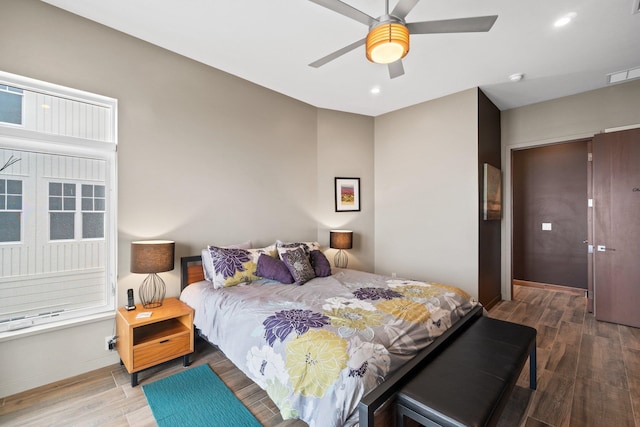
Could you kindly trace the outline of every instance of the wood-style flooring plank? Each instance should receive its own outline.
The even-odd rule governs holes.
[[[147,405],[137,410],[129,413],[126,416],[129,427],[156,427],[157,425],[150,408],[148,405]]]
[[[629,390],[622,351],[618,337],[602,337],[585,334],[582,339],[577,371],[577,377],[590,379],[626,390]]]
[[[594,316],[591,316],[585,320],[584,325],[584,333],[595,336],[606,337],[610,337],[612,336],[619,337],[619,330],[618,325],[612,323],[604,322],[596,320]]]
[[[629,393],[622,389],[607,384],[578,377],[575,382],[573,406],[572,406],[570,427],[601,426],[635,427],[635,420],[628,415],[632,413],[632,407]]]
[[[537,325],[550,326],[548,327],[558,328],[561,321],[564,315],[565,311],[549,307],[547,307],[543,312],[539,321]]]
[[[504,300],[499,302],[491,309],[492,317],[499,318],[505,318],[509,316],[515,309],[519,302],[515,300],[506,301]]]
[[[513,392],[508,401],[498,422],[497,427],[512,427],[521,425],[526,417],[527,411],[531,401],[532,395],[534,391],[527,387],[523,387],[515,386]]]
[[[620,334],[623,347],[626,347],[638,350],[640,350],[640,328],[636,328],[624,325],[618,325],[619,332]]]
[[[545,369],[554,373],[575,379],[576,374],[580,348],[578,345],[568,344],[562,341],[558,340],[553,345],[550,351],[548,360]]]
[[[521,304],[516,307],[513,313],[509,317],[510,321],[522,324],[533,327],[537,324],[541,317],[546,307],[541,306],[537,305],[525,304]]]
[[[545,369],[539,377],[538,388],[533,400],[529,415],[537,420],[544,422],[552,426],[563,426],[568,423],[572,405],[573,399],[574,379],[563,375],[559,375]]]
[[[84,397],[89,394],[99,393],[116,387],[112,377],[108,374],[110,371],[109,367],[100,369],[80,375],[69,380],[63,380],[37,388],[31,391],[22,392],[4,399],[5,403],[0,409],[0,416],[18,411],[25,410],[33,411],[51,406],[61,402],[65,402],[71,399]]]
[[[539,323],[535,326],[537,331],[536,342],[537,348],[542,349],[551,349],[557,337],[559,328],[547,326]]]
[[[567,307],[565,308],[562,320],[575,323],[581,324],[584,322],[587,310],[586,309],[586,297],[573,294],[569,296],[569,301]]]

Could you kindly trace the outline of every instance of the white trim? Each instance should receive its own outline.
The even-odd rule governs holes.
[[[116,99],[88,92],[38,80],[6,72],[0,70],[0,84],[26,89],[30,89],[37,92],[57,97],[63,97],[69,99],[86,103],[91,103],[98,106],[109,108],[114,108],[117,103]]]
[[[501,249],[502,255],[501,270],[502,276],[501,285],[502,295],[504,300],[511,300],[512,252],[512,208],[512,169],[511,160],[513,151],[551,145],[576,140],[592,138],[596,135],[592,132],[587,132],[532,141],[528,141],[504,147],[502,161],[504,171],[503,178],[503,198],[504,202],[503,209],[502,232]]]
[[[43,324],[24,329],[0,333],[0,343],[11,340],[18,339],[49,332],[60,330],[110,319],[111,318],[115,319],[116,311],[112,310],[107,311],[107,312],[90,315],[84,317],[65,320],[59,322]]]
[[[633,124],[631,125],[621,126],[612,128],[608,128],[604,130],[604,133],[607,133],[621,131],[633,129],[640,128],[640,124]]]

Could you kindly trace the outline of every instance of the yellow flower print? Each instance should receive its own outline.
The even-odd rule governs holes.
[[[238,269],[233,276],[224,279],[224,286],[227,287],[236,285],[240,283],[255,281],[261,278],[255,275],[257,264],[251,261],[249,261],[242,264],[244,271]]]
[[[290,377],[290,382],[295,393],[299,393],[304,396],[322,397],[338,378],[341,372],[347,365],[347,341],[341,338],[332,332],[324,330],[311,330],[290,341],[286,347],[286,360],[285,365]]]
[[[436,287],[420,285],[407,285],[401,286],[395,288],[396,291],[402,294],[406,297],[409,298],[428,299],[439,296],[441,290]]]
[[[366,310],[360,308],[350,307],[345,307],[341,308],[333,308],[324,312],[331,320],[332,327],[346,327],[358,330],[363,330],[369,327],[379,326],[382,323],[383,319],[379,312]]]
[[[376,307],[380,310],[397,318],[416,323],[426,322],[430,317],[430,313],[424,305],[407,299],[394,298],[396,299],[385,300],[377,304]]]
[[[447,291],[455,293],[467,299],[471,298],[471,296],[467,293],[461,289],[454,286],[438,283],[432,283],[430,284],[439,288],[447,290]]]

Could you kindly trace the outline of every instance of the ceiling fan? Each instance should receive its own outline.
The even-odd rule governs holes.
[[[409,35],[426,34],[472,32],[486,32],[491,29],[498,16],[496,15],[409,23],[405,22],[405,18],[420,0],[400,0],[389,14],[389,0],[385,0],[385,14],[377,18],[371,16],[339,0],[310,0],[310,1],[368,26],[369,30],[367,36],[309,64],[309,66],[316,68],[336,59],[362,45],[366,45],[366,56],[371,62],[383,64],[387,64],[390,78],[395,78],[404,74],[404,69],[401,59],[405,57],[409,50]]]

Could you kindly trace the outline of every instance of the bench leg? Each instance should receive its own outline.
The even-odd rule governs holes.
[[[410,419],[418,423],[422,426],[427,427],[441,427],[441,425],[410,409],[401,404],[396,404],[396,427],[406,427],[406,422],[405,417]]]
[[[529,357],[530,369],[530,388],[534,391],[537,387],[537,371],[536,362],[537,364],[536,357],[536,344],[535,341]]]

